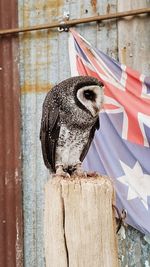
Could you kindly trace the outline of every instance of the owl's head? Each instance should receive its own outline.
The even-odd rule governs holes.
[[[76,96],[80,104],[90,112],[93,117],[97,116],[99,112],[102,108],[103,102],[103,84],[99,83],[98,85],[90,85],[84,86],[78,89],[76,93]]]

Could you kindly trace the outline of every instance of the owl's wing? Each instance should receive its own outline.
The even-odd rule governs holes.
[[[90,132],[88,141],[83,150],[80,157],[80,161],[82,162],[87,154],[90,147],[92,141],[94,137],[95,132],[96,128],[97,130],[101,127],[100,126],[99,117],[93,126]]]
[[[57,105],[53,99],[52,94],[48,94],[45,100],[43,107],[42,118],[41,123],[40,136],[42,148],[42,151],[44,162],[47,168],[54,172],[55,172],[55,157],[57,141],[59,136],[60,128],[59,109]]]

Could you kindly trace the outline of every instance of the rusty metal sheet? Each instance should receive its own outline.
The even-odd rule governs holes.
[[[5,37],[0,39],[0,266],[4,267],[6,266],[10,267],[23,266],[23,257],[22,253],[23,249],[22,242],[22,208],[21,185],[21,160],[20,153],[21,149],[20,140],[20,94],[18,68],[18,41],[16,37]],[[0,0],[0,28],[4,29],[18,26],[17,25],[17,2],[13,1],[11,5],[9,0]]]
[[[122,63],[127,64],[133,68],[142,72],[146,75],[149,75],[150,71],[150,18],[148,14],[144,14],[134,17],[130,17],[122,19],[118,22],[118,42],[119,58]],[[150,6],[150,1],[144,0],[135,0],[121,1],[122,0],[118,1],[118,12],[125,11],[141,8],[149,8]]]
[[[59,33],[56,28],[52,30],[45,30],[32,33],[20,34],[20,75],[22,122],[22,143],[23,165],[23,197],[24,219],[24,267],[44,267],[43,223],[44,189],[44,185],[48,178],[48,172],[45,167],[43,162],[39,138],[40,121],[43,101],[47,91],[56,83],[70,76],[70,70],[68,56],[68,32]],[[61,20],[64,12],[69,11],[70,19],[83,18],[100,14],[112,13],[117,11],[125,11],[125,5],[122,10],[120,8],[121,2],[130,2],[131,1],[103,0],[86,0],[82,1],[76,0],[65,1],[45,0],[42,1],[38,0],[19,0],[19,27],[43,24]],[[123,40],[123,33],[129,29],[124,27],[122,32],[116,20],[97,23],[90,23],[76,26],[76,30],[84,36],[89,41],[103,51],[117,59],[118,53],[122,47],[121,40]],[[150,246],[148,237],[143,236],[135,230],[129,227],[123,234],[119,236],[119,253],[120,263],[122,267],[133,266],[139,267],[150,266],[149,256],[150,252]],[[145,1],[137,1],[144,4],[136,5],[137,0],[133,3],[132,8],[145,7]],[[148,66],[148,62],[145,57],[142,62],[142,66]],[[132,56],[131,66],[135,67]],[[141,251],[138,255],[142,260],[137,259],[137,252]],[[134,251],[134,243],[137,249]],[[148,43],[144,45],[148,48]],[[127,57],[126,63],[129,62]],[[135,45],[133,49],[137,49]]]
[[[22,143],[23,165],[22,171],[23,175],[23,198],[24,220],[24,266],[40,267],[44,267],[43,225],[44,185],[48,177],[48,172],[44,165],[41,152],[41,148],[39,138],[40,123],[42,106],[43,101],[47,91],[61,78],[63,65],[59,61],[60,45],[59,41],[60,35],[55,29],[54,31],[42,31],[20,35],[20,76],[21,98],[22,122]],[[19,0],[19,25],[24,26],[47,23],[59,19],[59,14],[64,13],[60,11],[63,7],[63,1],[37,1],[23,1]],[[67,39],[62,40],[65,48],[60,59],[62,61],[63,54],[67,49]],[[66,75],[69,75],[66,67]]]

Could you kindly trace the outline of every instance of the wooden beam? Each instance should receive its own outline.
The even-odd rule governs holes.
[[[58,28],[67,28],[80,24],[86,23],[95,22],[112,19],[117,19],[129,16],[134,16],[142,14],[149,14],[150,12],[150,8],[142,8],[144,9],[140,9],[128,11],[102,15],[85,18],[79,19],[70,20],[48,24],[32,26],[28,27],[22,28],[6,29],[0,30],[0,36],[4,36],[4,35],[20,33],[28,32],[47,29]]]

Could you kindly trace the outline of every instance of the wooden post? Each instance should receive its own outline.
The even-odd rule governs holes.
[[[81,179],[77,177],[66,179],[59,177],[51,178],[46,185],[45,196],[44,234],[46,267],[118,267],[117,245],[116,236],[116,228],[114,214],[112,209],[113,197],[114,195],[112,183],[107,177],[99,176],[95,178],[85,178]]]

